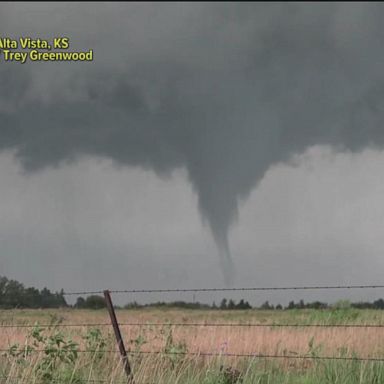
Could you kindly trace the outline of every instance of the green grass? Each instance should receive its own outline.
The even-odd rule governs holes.
[[[315,362],[309,367],[301,361],[296,362],[292,367],[284,367],[275,362],[259,360],[253,361],[243,360],[237,363],[241,375],[238,383],[250,384],[384,384],[384,368],[382,363],[349,361],[343,362],[337,361]],[[232,365],[225,358],[217,359],[203,366],[196,360],[182,359],[174,365],[170,364],[168,358],[164,356],[152,361],[144,360],[140,363],[133,363],[133,369],[137,384],[151,383],[166,384],[234,384],[230,377],[225,374],[225,369],[221,369],[221,364],[227,368]],[[1,370],[0,375],[10,375],[19,384],[33,383],[51,383],[56,382],[77,384],[90,383],[94,380],[104,380],[109,383],[123,383],[127,381],[122,373],[122,367],[115,364],[110,365],[109,375],[105,368],[114,361],[110,356],[106,361],[100,361],[90,369],[91,362],[83,362],[77,367],[58,367],[54,375],[46,379],[42,376],[13,369],[13,373],[6,369]],[[1,379],[1,383],[12,383],[11,379]],[[120,368],[120,373],[116,373],[116,368]]]

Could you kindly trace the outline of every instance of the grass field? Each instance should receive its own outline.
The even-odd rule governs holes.
[[[384,311],[348,309],[264,311],[259,310],[229,311],[158,309],[118,310],[117,316],[120,323],[138,323],[142,325],[122,325],[121,330],[128,349],[136,383],[181,383],[228,384],[237,382],[250,383],[290,384],[297,383],[317,384],[324,383],[376,383],[384,383],[384,362],[360,361],[354,358],[371,358],[384,359],[384,328],[309,327],[304,325],[384,324]],[[109,323],[109,318],[106,310],[86,310],[63,309],[59,310],[0,310],[0,325],[21,325],[30,324],[51,325],[32,328],[0,327],[0,347],[2,351],[0,363],[0,383],[97,383],[127,383],[115,342],[111,326],[81,326],[63,327],[64,324],[92,324]],[[298,327],[264,326],[222,326],[234,323],[239,324],[302,324]],[[263,358],[250,356],[234,357],[233,355],[278,355],[284,358]],[[323,356],[349,358],[353,360],[333,360],[311,359]],[[170,324],[195,323],[194,327]],[[163,352],[159,354],[145,353],[154,351]]]

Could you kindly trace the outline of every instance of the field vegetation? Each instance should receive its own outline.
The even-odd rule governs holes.
[[[272,384],[318,384],[322,383],[337,384],[375,384],[384,383],[384,361],[360,361],[359,358],[384,359],[384,327],[313,327],[307,325],[384,325],[384,312],[380,310],[350,308],[342,305],[334,308],[317,309],[265,310],[256,309],[240,310],[207,310],[177,309],[169,307],[126,309],[117,310],[117,315],[129,354],[136,384],[146,383],[215,384],[249,383]],[[2,384],[18,383],[22,384],[33,383],[127,383],[106,309],[90,310],[69,308],[40,310],[34,309],[0,310],[0,375]],[[258,355],[272,355],[280,358],[265,358]],[[340,359],[324,360],[319,357],[335,357]],[[29,324],[34,327],[15,327]]]

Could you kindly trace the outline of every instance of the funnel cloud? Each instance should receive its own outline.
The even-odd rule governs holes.
[[[326,144],[338,151],[359,151],[367,147],[382,148],[384,140],[384,24],[384,7],[378,4],[94,4],[0,4],[1,34],[16,38],[22,34],[45,38],[65,31],[74,47],[94,50],[94,63],[37,63],[24,65],[5,63],[0,64],[0,150],[12,150],[27,173],[92,156],[110,158],[119,166],[132,166],[152,170],[162,177],[168,175],[176,168],[186,169],[191,184],[198,197],[198,207],[216,242],[226,284],[233,284],[234,269],[228,236],[232,225],[237,220],[239,202],[246,199],[272,165],[290,161],[293,155],[303,153],[308,147]]]

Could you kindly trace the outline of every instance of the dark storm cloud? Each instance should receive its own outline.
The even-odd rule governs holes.
[[[210,227],[221,255],[227,282],[231,277],[232,266],[227,235],[232,222],[236,219],[239,199],[245,199],[272,164],[289,160],[290,156],[316,144],[330,144],[342,150],[358,150],[370,145],[383,146],[384,92],[383,54],[384,30],[382,23],[384,8],[377,4],[232,4],[182,5],[99,4],[95,5],[39,5],[46,15],[59,11],[67,17],[57,26],[71,32],[71,39],[87,44],[92,41],[95,51],[95,63],[86,65],[64,64],[42,76],[42,68],[53,64],[22,66],[2,64],[0,86],[0,149],[13,148],[27,171],[78,159],[81,155],[93,155],[111,158],[117,163],[149,168],[161,174],[178,167],[186,168],[191,182],[198,195],[200,211]],[[29,28],[35,34],[41,31],[58,34],[54,26],[46,25],[35,13]],[[13,7],[8,4],[2,6],[3,15],[9,14],[7,26],[12,27]],[[28,14],[28,10],[18,10],[18,17]]]

